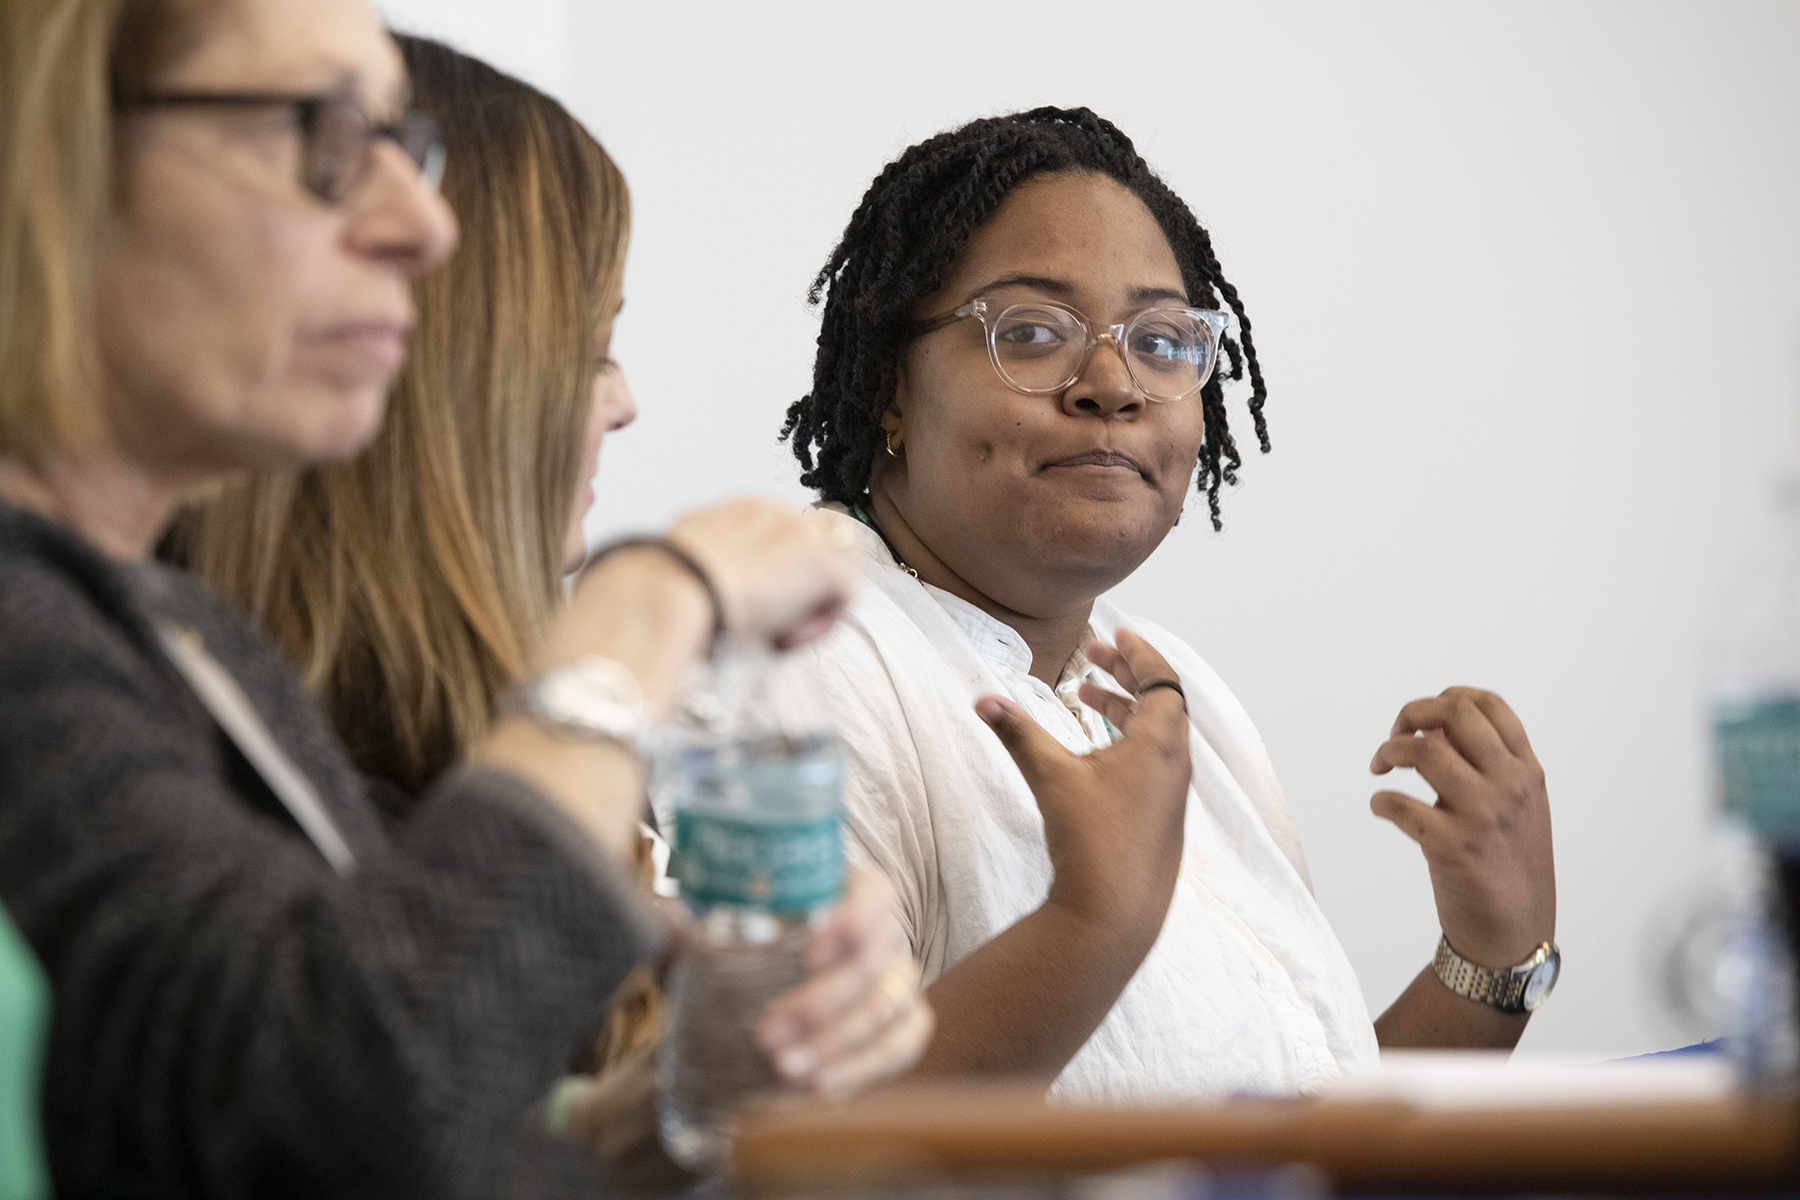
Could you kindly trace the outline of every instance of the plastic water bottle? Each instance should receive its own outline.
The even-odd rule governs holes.
[[[1724,967],[1732,995],[1731,1050],[1744,1083],[1760,1091],[1793,1092],[1800,1081],[1800,1035],[1796,1035],[1794,967],[1800,924],[1800,482],[1789,477],[1775,487],[1775,514],[1739,576],[1721,613],[1709,666],[1709,697],[1716,797],[1723,818],[1754,840],[1759,859],[1748,867],[1755,898]]]
[[[1776,516],[1745,567],[1724,613],[1712,665],[1712,721],[1720,805],[1724,812],[1768,844],[1800,848],[1800,481],[1785,477],[1776,488]]]
[[[843,768],[838,741],[804,678],[788,660],[764,652],[727,658],[719,664],[655,759],[658,812],[672,817],[671,870],[692,917],[684,945],[670,972],[668,1021],[658,1060],[659,1124],[664,1144],[676,1162],[701,1174],[716,1174],[729,1167],[732,1120],[747,1096],[779,1087],[778,1079],[754,1037],[754,1027],[768,1003],[804,980],[806,940],[820,913],[841,896],[844,868],[840,823]]]

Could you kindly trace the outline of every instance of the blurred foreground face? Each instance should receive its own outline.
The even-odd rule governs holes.
[[[305,131],[295,105],[186,105],[134,109],[119,118],[121,184],[112,221],[98,248],[97,301],[108,416],[121,448],[160,469],[196,474],[348,457],[377,432],[413,317],[409,278],[446,257],[456,238],[451,213],[393,141],[375,140],[365,177],[337,204],[327,204],[300,183]],[[149,95],[220,93],[348,94],[355,97],[377,124],[397,117],[405,102],[405,78],[398,53],[365,0],[219,0],[204,11],[190,49],[149,84]]]

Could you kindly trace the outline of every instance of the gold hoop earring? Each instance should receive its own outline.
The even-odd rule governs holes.
[[[895,448],[894,440],[897,435],[898,431],[893,431],[888,434],[885,442],[887,454],[891,457],[898,458],[899,456]]]

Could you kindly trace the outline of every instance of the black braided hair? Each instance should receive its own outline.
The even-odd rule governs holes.
[[[942,286],[970,237],[1021,182],[1051,172],[1090,171],[1113,178],[1144,203],[1169,241],[1191,303],[1199,307],[1228,306],[1236,318],[1237,333],[1222,342],[1223,376],[1237,381],[1247,370],[1252,386],[1249,408],[1262,452],[1271,450],[1263,411],[1266,389],[1238,292],[1223,276],[1208,235],[1185,204],[1151,171],[1122,130],[1087,109],[1045,108],[978,120],[914,145],[881,172],[864,195],[838,245],[809,288],[809,304],[824,303],[812,391],[789,407],[781,434],[804,469],[800,481],[826,499],[854,505],[866,497],[871,465],[885,443],[880,421],[894,398],[899,359],[910,339],[918,305]],[[1199,456],[1196,486],[1207,495],[1213,528],[1220,528],[1220,484],[1236,484],[1241,459],[1227,422],[1220,371],[1201,390],[1206,439]]]

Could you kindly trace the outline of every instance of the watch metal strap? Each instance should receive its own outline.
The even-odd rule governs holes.
[[[1451,947],[1446,937],[1441,936],[1432,965],[1436,975],[1453,992],[1509,1013],[1525,1013],[1524,995],[1533,970],[1544,958],[1549,946],[1542,947],[1523,965],[1507,970],[1495,970],[1472,963],[1458,955]]]
[[[592,744],[615,744],[635,754],[639,752],[638,740],[648,719],[637,681],[623,664],[597,655],[589,655],[504,689],[496,699],[496,715],[502,718],[518,715],[526,716],[546,732],[559,739]],[[613,694],[599,697],[579,695],[583,684],[597,684]],[[574,681],[577,694],[572,697],[562,691],[563,683]],[[602,712],[585,709],[586,702],[598,699]]]

